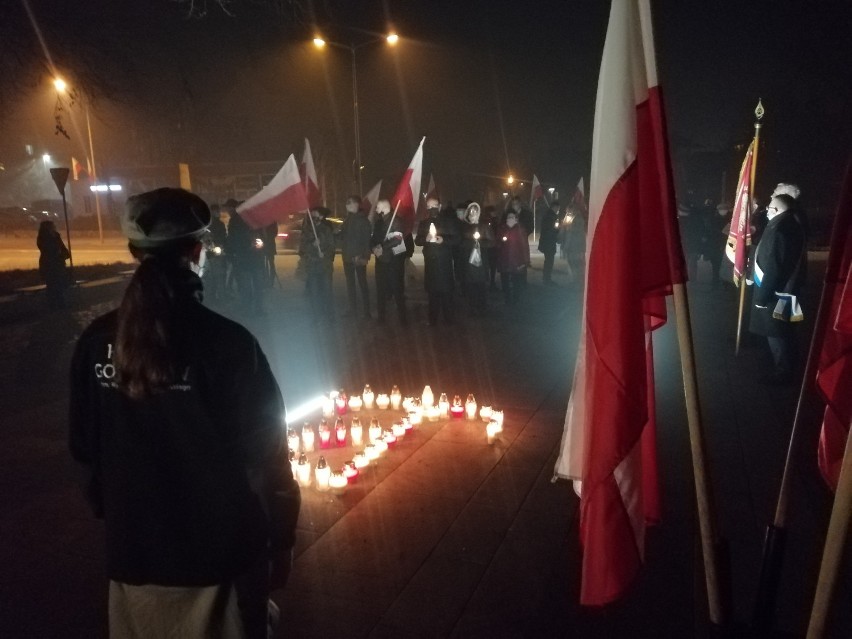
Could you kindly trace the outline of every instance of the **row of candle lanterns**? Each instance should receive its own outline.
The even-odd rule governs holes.
[[[370,444],[375,444],[377,440],[393,438],[393,442],[401,438],[417,424],[421,421],[417,419],[412,420],[409,416],[396,421],[392,425],[390,429],[383,429],[378,419],[373,417],[365,431]],[[337,418],[333,430],[326,419],[322,419],[318,428],[319,439],[318,446],[321,450],[330,448],[332,444],[332,432],[334,436],[334,443],[338,448],[347,445],[347,426],[342,418]],[[317,436],[312,425],[306,422],[300,432],[292,428],[288,429],[288,448],[292,451],[312,452],[317,446]],[[363,445],[365,429],[359,417],[353,417],[348,428],[349,439],[352,446],[359,447]]]

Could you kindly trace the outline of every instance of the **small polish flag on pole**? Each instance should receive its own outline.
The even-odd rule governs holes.
[[[321,205],[321,196],[320,189],[309,140],[305,137],[305,145],[301,164],[299,170],[301,178],[305,185],[306,196],[310,208],[314,208]]]
[[[530,208],[534,208],[535,202],[543,197],[544,197],[544,191],[542,186],[539,180],[535,174],[533,176],[531,194],[530,204]]]
[[[417,204],[420,197],[420,191],[422,170],[424,135],[414,155],[408,168],[404,174],[391,201],[395,206],[394,217],[399,216],[403,223],[403,227],[406,234],[410,233],[413,227]],[[389,223],[388,229],[392,228]]]
[[[285,164],[267,185],[260,191],[237,207],[237,211],[251,228],[260,228],[277,221],[284,221],[289,214],[306,211],[309,207],[304,187],[294,155],[291,154]]]

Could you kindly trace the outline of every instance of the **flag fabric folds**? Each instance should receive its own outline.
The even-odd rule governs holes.
[[[421,141],[414,155],[408,168],[404,174],[391,201],[391,205],[396,211],[396,216],[403,220],[404,233],[410,233],[413,228],[417,205],[419,201],[422,171],[424,137]]]
[[[656,465],[652,331],[666,322],[665,297],[675,284],[685,282],[685,265],[677,227],[675,200],[661,97],[657,81],[649,0],[621,0],[612,3],[597,92],[592,157],[584,310],[577,360],[556,476],[575,480],[580,486],[580,534],[583,551],[581,605],[602,606],[622,596],[638,572],[643,560],[645,525],[659,520],[660,508]]]
[[[71,166],[72,176],[74,181],[78,181],[81,173],[86,172],[79,160],[72,156],[71,159]]]
[[[438,198],[439,200],[436,184],[434,179],[434,175],[430,173],[430,176],[426,192],[425,191],[424,199],[427,199],[431,197]]]
[[[304,185],[308,204],[311,209],[321,206],[321,195],[309,140],[305,137],[305,145],[303,153],[302,161],[299,168],[299,173]]]
[[[819,441],[818,461],[821,474],[831,489],[836,491],[852,414],[852,162],[850,162],[835,219],[825,280],[824,304],[822,336],[816,384],[818,390],[826,402],[826,407]]]
[[[376,205],[380,196],[380,191],[383,180],[379,180],[365,196],[362,201],[362,209],[367,212],[369,218],[372,220],[375,212]]]
[[[751,229],[750,225],[751,209],[751,199],[750,188],[753,163],[754,140],[748,148],[740,173],[736,191],[735,201],[726,248],[726,256],[733,264],[733,283],[738,286],[746,271],[748,255],[748,247],[751,243]]]
[[[309,208],[304,186],[299,173],[299,168],[292,153],[284,165],[266,186],[257,193],[237,207],[237,211],[251,228],[260,228],[276,221],[284,221],[287,215],[298,212],[303,212]]]
[[[588,212],[588,208],[585,197],[584,180],[582,176],[579,180],[572,198],[572,207],[584,215]]]
[[[537,200],[542,198],[544,196],[544,192],[543,188],[536,175],[534,173],[532,183],[530,204],[530,208],[532,208]]]

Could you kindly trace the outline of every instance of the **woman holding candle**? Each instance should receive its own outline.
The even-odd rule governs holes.
[[[526,270],[530,264],[530,253],[526,230],[519,225],[517,212],[511,209],[507,213],[505,222],[497,231],[498,257],[498,268],[500,272],[501,284],[506,305],[511,306],[518,305],[521,289],[525,286],[526,276]]]
[[[140,262],[118,309],[96,319],[79,338],[72,361],[69,443],[72,456],[87,472],[86,492],[96,516],[105,519],[110,637],[136,636],[135,629],[145,628],[149,636],[201,636],[204,632],[221,636],[266,637],[268,592],[283,585],[290,561],[300,497],[289,465],[285,434],[281,427],[283,404],[278,386],[255,338],[244,328],[201,305],[201,271],[205,258],[203,239],[210,221],[210,211],[200,198],[182,189],[165,188],[129,198],[122,222],[132,255]]]
[[[455,226],[445,217],[439,216],[440,202],[436,197],[430,197],[427,201],[427,217],[420,221],[414,241],[416,245],[423,247],[424,265],[425,274],[424,283],[428,298],[428,325],[433,326],[437,325],[439,313],[443,315],[444,324],[452,324],[454,317],[454,304],[453,299],[454,285],[453,262],[453,249],[460,241]]]
[[[494,235],[490,226],[481,220],[481,211],[479,203],[473,202],[466,208],[465,219],[462,235],[462,253],[466,257],[465,268],[465,294],[468,300],[470,316],[481,317],[485,315],[487,310],[487,288],[490,274],[489,257],[489,248],[494,244]]]

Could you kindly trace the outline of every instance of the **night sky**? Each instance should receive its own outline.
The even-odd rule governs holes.
[[[392,183],[407,164],[421,136],[426,135],[424,182],[433,171],[445,198],[460,199],[503,188],[500,181],[510,170],[522,180],[537,174],[544,184],[567,190],[589,171],[595,91],[609,7],[609,2],[552,0],[527,3],[484,1],[377,2],[329,0],[313,3],[232,0],[229,15],[209,1],[205,17],[186,18],[187,5],[166,1],[93,0],[81,3],[29,0],[55,66],[89,97],[100,164],[117,173],[121,167],[284,160],[291,152],[300,157],[303,137],[310,137],[319,168],[349,191],[354,148],[350,52],[332,47],[317,51],[310,42],[316,24],[327,40],[359,45],[393,27],[402,38],[393,50],[380,41],[358,49],[357,64],[365,190],[380,177]],[[732,1],[699,2],[667,0],[653,3],[660,78],[666,100],[679,199],[720,198],[723,171],[728,171],[727,192],[731,192],[743,151],[737,148],[753,135],[753,110],[760,97],[766,109],[758,193],[782,179],[800,182],[810,208],[832,208],[852,142],[852,11],[848,2]],[[5,76],[0,125],[0,161],[8,168],[24,160],[24,144],[33,144],[34,155],[85,156],[84,120],[79,102],[65,118],[71,141],[53,134],[55,97],[42,50],[19,0],[5,0],[0,21]],[[17,60],[8,62],[11,46]]]

